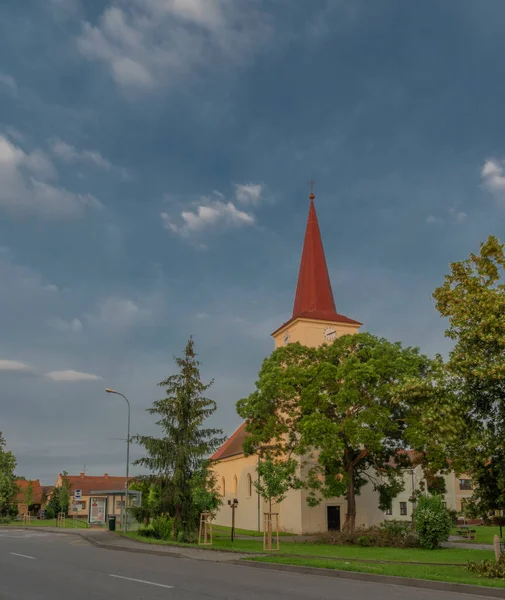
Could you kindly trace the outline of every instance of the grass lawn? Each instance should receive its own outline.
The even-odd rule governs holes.
[[[251,561],[314,567],[366,573],[407,577],[412,578],[478,585],[499,588],[505,588],[505,579],[491,579],[481,578],[477,575],[468,571],[464,567],[453,566],[449,567],[443,566],[413,565],[382,564],[336,561],[329,559],[309,559],[297,557],[281,557],[270,556],[266,557],[252,557],[245,560]]]
[[[497,526],[476,526],[470,525],[469,528],[476,530],[476,539],[471,540],[464,538],[461,540],[457,540],[462,543],[479,544],[492,544],[494,536],[496,535],[500,536],[500,528]],[[451,532],[452,535],[458,535],[456,527]],[[505,526],[502,529],[504,537],[505,535]]]
[[[214,537],[229,537],[231,534],[231,527],[215,525],[212,526],[213,532]],[[250,530],[235,528],[235,534],[240,535],[263,538],[263,532],[259,532],[255,530]],[[279,533],[279,536],[293,536],[296,534],[283,533]]]
[[[281,542],[279,553],[302,556],[325,557],[336,559],[352,559],[431,563],[464,564],[468,561],[476,561],[495,557],[493,551],[466,549],[462,548],[433,550],[390,548],[365,548],[350,546],[333,546],[325,544],[316,544],[308,542]],[[241,552],[263,553],[263,541],[247,540],[236,539],[233,543],[228,539],[214,538],[213,549],[218,550],[230,550]],[[149,543],[168,544],[176,543],[146,538],[132,532],[127,535],[133,539]],[[195,544],[186,544],[191,547],[199,547]]]
[[[56,527],[57,523],[56,519],[47,519],[41,520],[34,518],[30,520],[29,526],[26,522],[25,526],[36,527]],[[2,526],[6,525],[15,527],[24,526],[23,520],[15,520],[6,524],[2,524]],[[65,520],[65,528],[75,528],[75,523],[72,517]],[[86,520],[80,519],[78,522],[78,528],[88,528],[89,526]]]

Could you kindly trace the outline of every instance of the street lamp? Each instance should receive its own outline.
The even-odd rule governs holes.
[[[126,491],[125,514],[125,522],[124,531],[126,535],[128,531],[128,514],[127,509],[128,505],[129,483],[129,456],[130,434],[130,403],[126,396],[119,392],[109,388],[106,388],[106,392],[111,394],[115,394],[121,396],[126,401],[128,408],[127,450],[126,469]]]

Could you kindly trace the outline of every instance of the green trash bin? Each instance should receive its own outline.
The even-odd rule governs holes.
[[[116,516],[110,515],[109,514],[108,521],[109,527],[109,531],[115,531],[116,529]]]

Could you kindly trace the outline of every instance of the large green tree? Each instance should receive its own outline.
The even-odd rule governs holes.
[[[15,480],[14,472],[16,467],[16,459],[12,451],[5,450],[6,442],[0,431],[0,517],[9,517],[13,515],[17,512],[16,501],[16,496],[18,489]]]
[[[206,464],[206,460],[224,441],[221,429],[204,428],[204,423],[217,409],[214,401],[205,397],[205,393],[213,382],[203,384],[200,377],[199,363],[196,357],[193,338],[189,338],[182,358],[175,358],[179,372],[158,384],[165,390],[165,398],[154,402],[148,412],[158,417],[156,423],[161,429],[163,437],[136,435],[133,440],[145,448],[147,455],[137,460],[135,464],[145,467],[152,472],[151,481],[161,490],[161,504],[169,508],[173,507],[174,534],[177,539],[187,539],[194,531],[198,522],[197,508],[193,496],[193,480]]]
[[[444,395],[441,387],[433,383],[439,364],[416,350],[365,333],[340,337],[332,344],[310,349],[297,343],[277,349],[263,362],[254,393],[237,403],[238,413],[248,421],[247,429],[250,435],[245,444],[246,452],[251,453],[266,445],[272,455],[297,456],[302,463],[304,484],[310,489],[309,501],[313,506],[325,497],[346,496],[347,512],[344,527],[353,531],[356,519],[356,496],[365,483],[370,482],[379,494],[379,504],[382,509],[389,508],[392,500],[403,488],[402,467],[407,466],[407,455],[397,451],[407,446],[409,437],[428,455],[434,447],[427,432],[434,427],[433,408],[437,402],[442,404]]]
[[[496,509],[505,509],[505,277],[505,260],[504,247],[495,236],[491,236],[481,245],[479,254],[472,254],[465,260],[451,264],[443,283],[433,294],[437,308],[442,316],[448,318],[450,324],[445,334],[455,342],[447,366],[449,371],[457,383],[459,406],[465,422],[461,437],[462,443],[455,451],[452,458],[457,469],[470,471],[476,484],[475,499],[483,514]]]

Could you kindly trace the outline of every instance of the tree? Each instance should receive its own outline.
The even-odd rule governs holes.
[[[279,504],[284,500],[289,489],[295,489],[301,486],[301,482],[297,476],[298,463],[294,458],[286,459],[277,459],[269,457],[264,460],[260,461],[256,469],[258,475],[257,480],[252,483],[258,493],[265,501],[269,503],[269,512],[272,513],[272,503]]]
[[[415,529],[419,536],[419,541],[421,546],[426,549],[434,549],[439,548],[442,541],[447,541],[451,529],[453,524],[452,518],[447,508],[443,506],[441,495],[421,495],[418,500],[414,513],[414,521]]]
[[[30,480],[27,485],[25,490],[24,497],[24,503],[26,504],[28,512],[29,512],[31,507],[33,503],[33,482]]]
[[[0,518],[9,518],[17,514],[16,496],[18,489],[15,480],[14,472],[16,467],[16,459],[12,451],[5,450],[6,444],[5,439],[0,431]]]
[[[217,477],[210,467],[210,462],[203,463],[201,468],[194,473],[191,479],[191,483],[193,503],[195,507],[196,514],[198,515],[204,512],[209,512],[214,518],[223,502],[217,484]]]
[[[200,377],[199,367],[194,348],[194,342],[191,337],[187,344],[182,358],[174,358],[180,372],[172,375],[158,385],[165,389],[166,397],[153,403],[148,412],[160,418],[156,423],[162,430],[163,436],[158,438],[152,436],[136,435],[133,440],[145,448],[147,455],[134,463],[147,468],[152,472],[151,481],[158,485],[162,493],[162,503],[173,507],[174,527],[174,535],[177,539],[186,540],[197,528],[198,516],[193,499],[192,479],[202,467],[207,459],[224,441],[221,430],[203,427],[204,421],[216,411],[216,403],[203,395],[213,382],[202,384]]]
[[[61,486],[57,486],[53,487],[47,508],[56,515],[63,513],[67,514],[68,512],[70,501],[70,491],[71,485],[68,479],[68,473],[64,470],[61,476]]]
[[[264,361],[254,393],[237,403],[238,413],[247,420],[250,436],[245,443],[245,451],[251,454],[267,444],[271,455],[297,457],[303,461],[304,483],[310,491],[308,501],[314,506],[324,498],[346,496],[347,512],[344,527],[354,531],[356,516],[356,496],[368,480],[379,494],[379,506],[383,509],[389,508],[392,500],[403,488],[402,467],[408,466],[407,456],[396,452],[406,444],[407,433],[419,444],[429,445],[426,430],[432,425],[423,419],[421,407],[424,401],[443,398],[442,392],[432,385],[417,383],[421,378],[430,383],[439,365],[413,348],[403,348],[400,343],[392,343],[369,334],[356,334],[339,337],[333,344],[315,348],[292,344],[278,349]]]
[[[504,277],[505,265],[504,247],[495,236],[490,236],[486,242],[480,245],[480,254],[471,254],[467,260],[450,264],[450,273],[445,276],[444,282],[433,294],[438,311],[450,321],[445,335],[455,341],[446,367],[457,382],[459,407],[465,423],[460,436],[462,442],[459,447],[455,447],[452,457],[456,470],[470,472],[477,485],[474,493],[476,501],[483,512],[505,508],[505,281]]]

